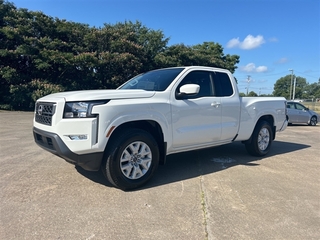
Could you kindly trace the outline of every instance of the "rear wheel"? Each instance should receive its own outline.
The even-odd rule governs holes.
[[[251,140],[246,143],[245,144],[246,150],[252,155],[257,156],[261,156],[266,155],[269,151],[273,138],[273,134],[272,129],[270,125],[267,121],[260,121],[262,122],[258,122],[256,126],[252,135]]]
[[[309,125],[314,126],[316,126],[317,122],[317,117],[316,116],[312,116],[310,120]]]
[[[114,186],[124,190],[134,189],[146,183],[153,175],[159,163],[159,152],[157,143],[154,139],[148,132],[138,129],[130,129],[120,133],[112,140],[112,144],[108,149],[102,166],[102,170],[105,176]]]

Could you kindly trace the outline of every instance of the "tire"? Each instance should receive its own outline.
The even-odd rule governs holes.
[[[261,122],[258,122],[255,128],[251,137],[251,141],[246,142],[245,145],[246,149],[248,153],[254,156],[263,156],[267,154],[268,153],[272,143],[273,137],[273,133],[272,128],[268,122],[264,121],[259,121]]]
[[[140,187],[148,181],[153,175],[159,164],[159,151],[157,143],[153,137],[146,131],[138,129],[128,129],[119,134],[112,140],[112,144],[108,148],[102,166],[102,171],[104,175],[112,185],[123,190],[128,190]]]
[[[292,123],[289,122],[289,116],[287,115],[286,117],[288,122],[288,126],[292,126]]]
[[[317,122],[317,117],[316,116],[312,116],[309,123],[310,126],[316,126]]]

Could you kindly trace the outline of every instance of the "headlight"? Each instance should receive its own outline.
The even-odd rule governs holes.
[[[104,104],[108,102],[109,101],[93,101],[91,102],[66,102],[65,105],[63,116],[63,118],[89,118],[96,117],[96,115],[92,114],[92,110],[93,106],[98,105]]]

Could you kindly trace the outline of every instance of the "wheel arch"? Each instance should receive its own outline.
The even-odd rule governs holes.
[[[114,129],[111,134],[109,138],[105,149],[107,150],[110,145],[115,137],[128,129],[130,129],[134,128],[143,130],[150,133],[154,138],[158,145],[159,149],[159,164],[161,165],[165,164],[166,160],[166,154],[167,144],[164,140],[164,135],[161,127],[159,123],[153,120],[134,120],[136,121],[127,122],[123,123]]]
[[[276,127],[274,125],[274,117],[271,115],[264,115],[260,117],[257,121],[254,127],[250,137],[248,140],[241,142],[244,143],[251,143],[252,139],[252,135],[254,131],[256,128],[256,127],[260,122],[265,121],[269,123],[272,129],[272,140],[276,139],[275,138],[276,132]]]
[[[257,122],[256,125],[260,122],[263,121],[265,121],[269,123],[272,129],[273,137],[272,141],[273,140],[275,139],[276,131],[276,126],[274,126],[274,117],[271,115],[263,115],[265,116],[261,116]]]

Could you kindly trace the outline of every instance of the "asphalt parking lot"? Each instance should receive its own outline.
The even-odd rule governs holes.
[[[278,134],[269,155],[263,158],[249,156],[240,142],[214,148],[169,156],[166,165],[159,167],[156,174],[146,186],[135,191],[125,192],[111,187],[99,172],[86,172],[43,150],[34,143],[32,132],[32,112],[12,112],[0,111],[0,239],[157,239],[287,239],[320,239],[320,126],[290,126],[283,132]]]

